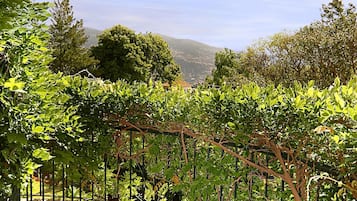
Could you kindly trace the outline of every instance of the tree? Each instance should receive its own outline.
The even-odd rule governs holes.
[[[316,85],[320,87],[327,87],[331,85],[336,77],[340,78],[341,82],[346,83],[353,75],[357,73],[357,26],[356,22],[357,16],[355,5],[350,4],[346,7],[338,0],[333,0],[328,4],[322,6],[321,20],[306,26],[293,33],[278,33],[267,39],[259,41],[240,53],[239,59],[235,59],[236,63],[222,63],[225,65],[218,66],[214,73],[214,82],[218,83],[218,78],[232,82],[238,84],[240,79],[235,79],[237,74],[235,68],[249,70],[251,75],[248,79],[262,84],[267,83],[282,84],[287,86],[291,86],[297,81],[307,84],[310,80],[315,80]],[[227,51],[225,55],[221,53],[215,59],[219,59],[218,64],[223,62],[224,55],[228,56]]]
[[[350,4],[345,8],[341,1],[337,0],[333,0],[328,4],[323,6],[322,18],[320,22],[314,23],[300,30],[297,35],[299,41],[305,41],[304,45],[300,45],[301,51],[309,53],[303,61],[310,66],[311,71],[311,78],[316,80],[318,85],[325,87],[330,85],[333,81],[335,77],[339,77],[344,84],[357,72],[356,66],[357,58],[357,23],[356,25],[357,15],[355,5]]]
[[[149,33],[147,34],[138,34],[126,27],[118,25],[110,29],[105,31],[99,38],[98,46],[93,47],[92,51],[95,56],[100,62],[97,70],[96,75],[106,79],[113,81],[120,79],[124,79],[130,82],[135,81],[142,81],[146,82],[150,79],[157,81],[170,82],[170,83],[179,75],[180,71],[179,67],[174,61],[167,44],[160,36]]]
[[[180,66],[175,63],[172,55],[167,43],[161,36],[149,33],[144,35],[147,46],[145,51],[146,53],[147,62],[152,64],[151,65],[150,78],[154,80],[158,80],[164,82],[169,82],[170,84],[177,78],[180,73]]]
[[[54,59],[50,65],[50,67],[54,72],[61,71],[67,74],[72,74],[77,72],[82,69],[87,68],[93,67],[97,62],[94,58],[90,56],[90,51],[83,46],[87,39],[83,27],[83,20],[76,20],[73,15],[72,7],[70,4],[69,0],[55,0],[55,6],[52,11],[52,23],[49,30],[51,37],[50,43],[49,45],[52,50],[52,55]]]
[[[208,77],[205,81],[209,84],[221,85],[224,83],[233,86],[235,86],[247,83],[250,81],[254,81],[263,85],[264,85],[264,79],[257,74],[253,68],[254,64],[250,62],[251,55],[248,53],[252,53],[249,48],[247,53],[240,52],[235,52],[232,50],[225,48],[224,50],[216,53],[215,58],[215,64],[216,68],[212,72],[212,77]],[[255,61],[257,61],[258,56],[254,54]]]
[[[323,5],[321,20],[304,27],[293,34],[277,34],[263,44],[258,52],[268,54],[267,62],[269,63],[267,67],[255,69],[260,73],[272,81],[277,84],[282,83],[286,85],[291,85],[295,81],[306,83],[310,80],[315,80],[318,87],[326,87],[332,84],[335,78],[339,77],[344,84],[357,72],[356,66],[357,58],[356,54],[357,50],[357,27],[356,21],[357,13],[354,5],[350,4],[346,9],[340,0],[333,0],[327,5]]]

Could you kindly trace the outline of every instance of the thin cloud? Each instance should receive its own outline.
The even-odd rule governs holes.
[[[76,18],[84,20],[84,25],[89,27],[103,30],[111,27],[117,24],[121,24],[130,28],[138,32],[152,32],[182,38],[187,38],[197,40],[213,45],[235,49],[237,50],[246,47],[250,43],[260,38],[266,37],[285,30],[293,31],[320,19],[321,6],[330,2],[330,0],[253,0],[246,1],[226,0],[217,1],[213,0],[142,0],[129,1],[127,0],[71,0]],[[346,5],[350,2],[357,4],[357,0],[344,1]]]

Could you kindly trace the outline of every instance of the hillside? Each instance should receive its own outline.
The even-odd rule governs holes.
[[[85,33],[88,37],[88,39],[86,43],[86,47],[90,47],[96,45],[98,42],[97,36],[100,34],[101,34],[102,31],[96,29],[90,28],[85,27]]]
[[[171,50],[173,55],[176,62],[181,65],[184,78],[186,82],[193,83],[203,82],[207,75],[211,74],[211,73],[214,68],[215,53],[222,49],[214,47],[192,40],[186,39],[179,39],[163,35],[161,35],[167,42]]]
[[[215,52],[220,51],[220,48],[210,46],[193,40],[185,39],[179,39],[163,35],[161,35],[168,44],[171,50],[175,60],[181,66],[184,80],[192,84],[204,81],[207,75],[211,73],[214,67]],[[97,44],[97,35],[101,33],[101,31],[95,29],[89,28],[85,28],[85,31],[89,38],[88,37],[87,47]]]

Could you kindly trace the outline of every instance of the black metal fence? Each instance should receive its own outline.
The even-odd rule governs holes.
[[[133,132],[129,132],[130,137],[129,144],[129,153],[130,159],[126,162],[129,164],[126,170],[129,175],[129,184],[127,185],[129,194],[121,194],[121,188],[124,188],[120,184],[121,180],[124,176],[124,173],[118,169],[114,172],[109,169],[109,164],[107,155],[103,156],[103,166],[99,168],[96,172],[101,172],[101,179],[95,178],[94,171],[90,176],[86,175],[77,175],[75,178],[71,170],[77,167],[73,167],[63,164],[56,164],[55,160],[50,161],[40,168],[35,171],[34,175],[30,176],[26,183],[23,184],[21,191],[21,201],[34,201],[38,200],[47,201],[66,201],[99,200],[109,201],[122,200],[122,196],[127,196],[136,200],[144,200],[144,195],[134,197],[132,186],[134,180],[133,176],[140,174],[143,178],[147,171],[145,168],[148,163],[157,163],[157,156],[155,160],[147,160],[146,156],[142,154],[140,162],[134,162],[131,158],[135,151],[135,147],[143,149],[148,145],[143,135],[139,146],[137,141],[134,147]],[[260,192],[262,195],[262,200],[270,200],[269,196],[269,192],[273,191],[285,192],[285,183],[267,174],[262,174],[258,179],[264,183],[259,189],[253,189],[253,185],[255,181],[253,176],[250,180],[239,181],[235,177],[221,179],[230,179],[234,185],[229,187],[222,185],[217,185],[217,200],[221,201],[226,200],[224,194],[233,193],[232,198],[239,201],[239,194],[243,192],[239,188],[240,182],[245,182],[248,187],[244,193],[248,194],[248,200],[256,200],[252,193],[263,190],[264,193]],[[196,161],[198,157],[206,158],[208,162],[211,158],[213,150],[209,147],[204,155],[197,151],[197,142],[191,138],[190,151],[190,160]],[[210,181],[210,172],[206,171],[205,175],[200,174],[195,164],[192,168],[192,179],[194,180],[200,177],[204,177]],[[232,157],[232,162],[231,167],[236,172],[240,171],[240,164],[238,159],[231,156],[222,151],[221,158],[226,157]],[[182,199],[182,193],[172,193],[168,198],[169,201],[178,201]],[[265,161],[266,165],[269,166],[269,156],[265,154],[265,159],[259,161]],[[167,167],[169,167],[171,158],[170,153],[167,156]],[[143,194],[147,187],[144,185],[138,190]],[[250,160],[252,161],[257,160],[252,153]],[[210,200],[209,196],[200,198],[202,200]],[[270,182],[274,181],[275,185],[270,187]],[[238,153],[238,147],[232,147]],[[119,167],[121,160],[116,160]],[[280,181],[280,186],[275,184]],[[180,143],[179,139],[176,143]],[[178,137],[173,136],[173,139]],[[182,144],[177,145],[182,147]],[[274,188],[273,190],[268,188]]]

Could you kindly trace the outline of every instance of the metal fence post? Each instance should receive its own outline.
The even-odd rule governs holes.
[[[284,180],[281,180],[281,189],[282,195],[284,193],[285,189],[284,188],[285,184]],[[281,197],[281,201],[283,201],[283,197]]]
[[[220,201],[223,201],[224,196],[223,195],[223,185],[220,185]],[[222,150],[221,157],[222,160],[224,156],[224,150]]]
[[[235,180],[234,187],[234,196],[235,200],[237,197],[237,193],[238,185],[236,181]],[[238,158],[235,158],[235,170],[237,173],[238,169]],[[238,148],[236,146],[235,148],[235,152],[237,153],[238,152]]]
[[[265,193],[265,198],[268,199],[268,183],[269,175],[266,171],[265,175],[266,173],[265,178],[265,190],[264,195]],[[266,156],[266,165],[268,169],[269,164],[269,160],[268,155],[264,155]]]
[[[62,200],[65,201],[65,167],[63,163],[62,166]]]
[[[207,152],[207,162],[210,158],[210,153],[211,149],[212,148],[208,147]],[[207,171],[206,175],[206,179],[209,179],[209,172]],[[206,200],[209,201],[209,195],[207,194]]]
[[[131,159],[132,155],[132,148],[133,150],[132,143],[132,131],[130,131],[130,144],[129,153],[130,157],[129,164],[130,165],[129,168],[129,172],[130,176],[129,174],[130,178],[128,179],[130,179],[129,184],[130,182],[130,200],[132,197],[132,157]]]
[[[41,172],[41,176],[40,183],[42,183],[42,200],[45,201],[45,197],[44,199],[45,195],[45,189],[44,191],[45,187],[45,180],[44,169],[43,171],[44,167],[44,165]]]
[[[33,185],[32,182],[33,184],[32,179],[32,175],[30,175],[30,201],[32,201],[33,197]]]
[[[107,192],[106,194],[107,188],[107,154],[105,154],[104,157],[104,201],[107,201],[107,195],[106,197]]]
[[[52,184],[51,182],[52,186],[52,200],[55,201],[55,162],[53,158],[52,165]]]
[[[193,155],[194,159],[192,160],[194,160],[193,173],[193,179],[196,179],[196,156],[197,158],[196,153],[197,155],[196,151],[197,153],[196,146],[196,140],[194,140],[193,147],[194,151]]]

